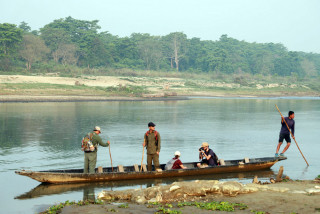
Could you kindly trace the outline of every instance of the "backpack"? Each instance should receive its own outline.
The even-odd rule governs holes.
[[[95,148],[92,142],[93,133],[89,133],[84,137],[83,137],[82,141],[81,150],[87,152],[87,151],[91,151],[91,152],[95,150]]]
[[[169,160],[165,166],[165,170],[171,170],[173,166],[173,165],[177,159],[173,159]]]
[[[158,145],[158,134],[157,136],[158,133],[155,129],[154,132],[156,144],[157,147]],[[146,133],[147,139],[146,137],[147,143],[148,145],[148,136],[150,133],[150,131],[147,131]]]

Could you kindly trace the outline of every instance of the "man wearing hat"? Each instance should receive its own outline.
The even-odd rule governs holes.
[[[152,122],[149,122],[148,125],[149,130],[145,133],[143,147],[146,147],[147,149],[147,163],[148,171],[152,171],[152,162],[153,162],[155,169],[159,169],[159,156],[161,145],[161,138],[159,132],[156,131],[155,128],[156,125]]]
[[[199,159],[202,161],[196,165],[200,168],[210,166],[214,166],[218,164],[218,158],[216,154],[214,153],[212,149],[209,149],[209,144],[207,142],[203,142],[201,146],[201,148],[199,148]]]
[[[109,146],[110,142],[104,143],[99,135],[101,132],[101,130],[99,126],[95,126],[92,133],[92,140],[91,140],[94,147],[93,151],[83,151],[85,152],[84,165],[84,173],[95,173],[95,169],[97,160],[97,151],[98,145],[105,147]]]

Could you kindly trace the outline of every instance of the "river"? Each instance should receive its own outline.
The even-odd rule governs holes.
[[[147,129],[147,124],[151,121],[156,124],[156,129],[161,134],[162,144],[160,155],[160,162],[165,163],[171,158],[176,150],[180,150],[182,162],[197,161],[198,149],[202,142],[208,142],[220,159],[240,159],[246,157],[265,157],[274,156],[280,128],[280,118],[275,103],[286,117],[289,110],[295,111],[296,130],[295,135],[299,146],[310,166],[308,167],[294,142],[286,153],[287,160],[277,163],[268,171],[252,173],[217,175],[184,179],[235,179],[245,183],[250,182],[256,173],[261,179],[267,179],[278,171],[280,166],[284,166],[284,173],[292,179],[313,179],[320,174],[319,143],[320,99],[310,97],[296,98],[217,98],[193,97],[189,100],[172,101],[129,101],[95,102],[0,103],[0,153],[1,213],[34,213],[42,211],[58,202],[71,201],[78,201],[96,194],[105,189],[120,189],[145,187],[159,183],[169,183],[178,179],[131,182],[115,182],[107,184],[45,186],[27,177],[16,175],[13,171],[22,169],[31,170],[70,169],[83,167],[83,153],[80,148],[82,137],[96,125],[100,126],[102,130],[101,136],[103,140],[110,140],[113,166],[140,164],[142,156],[142,146],[143,136]],[[109,148],[100,147],[98,151],[98,159],[97,166],[110,166]]]

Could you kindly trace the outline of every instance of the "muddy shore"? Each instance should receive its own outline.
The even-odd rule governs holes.
[[[247,207],[242,210],[236,207],[233,213],[309,213],[320,213],[320,193],[305,193],[309,190],[319,188],[319,181],[288,181],[265,185],[261,185],[261,189],[255,192],[250,192],[238,194],[236,196],[232,196],[222,193],[208,193],[204,195],[195,195],[175,197],[175,200],[171,201],[166,200],[161,203],[134,203],[127,200],[105,201],[105,204],[101,205],[74,206],[74,205],[63,208],[61,212],[65,214],[82,213],[110,213],[114,212],[121,213],[154,213],[160,210],[158,209],[174,210],[189,214],[194,213],[220,213],[223,211],[215,211],[202,209],[195,206],[178,206],[183,202],[191,204],[191,203],[198,202],[208,203],[214,201],[218,202],[241,203],[245,204]],[[172,184],[171,186],[177,186],[177,184]],[[188,184],[192,185],[192,182]]]

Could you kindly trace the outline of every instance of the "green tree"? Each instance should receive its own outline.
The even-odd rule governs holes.
[[[46,45],[50,48],[52,52],[56,51],[60,46],[64,44],[68,44],[72,43],[71,40],[70,34],[64,29],[62,28],[53,28],[49,26],[51,25],[47,25],[40,29],[41,34],[41,38],[44,40]],[[58,60],[54,58],[55,62],[56,61]]]
[[[118,51],[116,47],[116,44],[119,39],[118,36],[115,36],[111,34],[108,32],[102,32],[99,34],[99,38],[104,46],[105,54],[105,56],[103,56],[105,64],[105,65],[110,66],[112,66],[115,62],[115,58],[119,55]]]
[[[77,47],[73,44],[60,44],[60,45],[57,50],[55,50],[52,54],[53,57],[56,62],[61,62],[61,64],[65,65],[70,64],[74,65],[76,64],[78,59],[77,59],[76,55]]]
[[[88,52],[87,59],[88,63],[86,64],[90,65],[89,64],[93,66],[104,66],[108,64],[108,57],[109,55],[107,50],[101,39],[100,39],[98,35],[93,38],[92,39],[89,44],[88,47],[87,54]]]
[[[31,70],[31,67],[34,62],[40,61],[45,58],[47,53],[49,53],[49,49],[41,38],[32,34],[27,34],[23,36],[22,47],[21,45],[20,55],[26,62],[26,66],[27,70]]]
[[[283,56],[279,57],[274,60],[274,69],[273,73],[276,74],[278,74],[280,76],[290,76],[293,74],[297,75],[301,77],[305,76],[305,72],[302,68],[301,63],[302,61],[300,57],[297,52],[289,52]]]
[[[154,38],[150,37],[150,38],[145,39],[138,42],[138,47],[140,55],[140,56],[143,60],[145,64],[146,69],[148,70],[155,69],[153,70],[158,70],[160,67],[160,63],[163,57],[162,55],[161,48],[161,43],[159,39],[159,36],[158,38]]]
[[[2,23],[4,24],[0,24],[0,69],[7,70],[8,70],[10,66],[10,62],[17,52],[19,45],[22,40],[22,30],[16,27],[16,25],[7,23]]]
[[[187,37],[184,33],[180,32],[173,32],[175,33],[171,33],[168,35],[163,37],[163,52],[165,57],[170,60],[171,68],[175,67],[174,66],[175,64],[176,71],[179,72],[179,65],[180,61],[185,55],[187,51]]]
[[[19,28],[23,30],[25,32],[30,32],[31,31],[31,27],[30,26],[29,27],[27,23],[23,21],[23,22],[20,23]]]
[[[17,26],[13,24],[3,23],[5,24],[0,24],[0,56],[10,56],[17,51],[19,45],[22,39],[22,30],[16,27]]]
[[[117,56],[115,57],[116,67],[120,67],[137,68],[143,68],[143,62],[140,58],[139,55],[139,51],[136,43],[133,41],[128,37],[124,37],[117,40],[115,44],[115,47],[117,51]]]
[[[94,50],[90,47],[97,41],[97,31],[101,27],[97,24],[99,20],[87,21],[74,19],[69,16],[68,18],[55,20],[47,25],[40,29],[41,33],[45,40],[47,45],[54,51],[58,49],[61,44],[76,44],[77,48],[78,65],[83,65],[90,66],[92,58],[95,54],[91,52]]]

